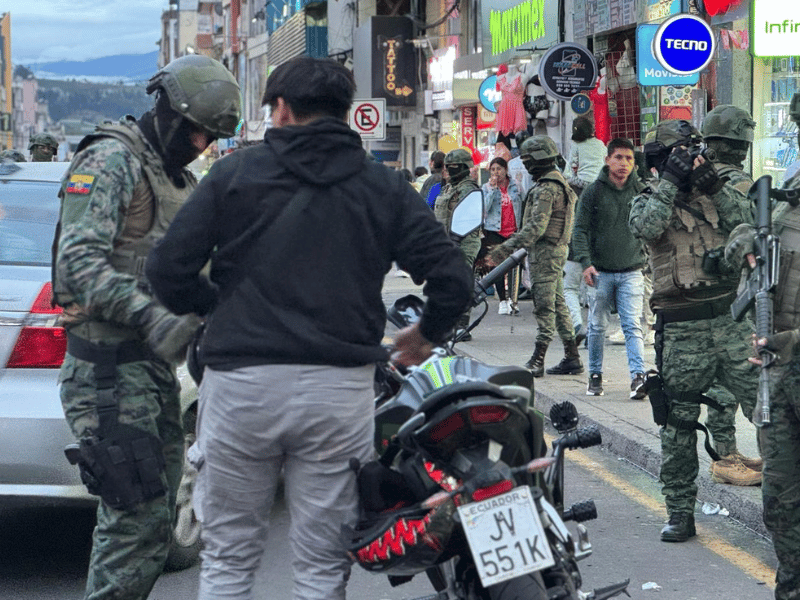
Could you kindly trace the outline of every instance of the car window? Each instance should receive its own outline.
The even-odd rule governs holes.
[[[51,249],[56,224],[58,219],[59,203],[57,196],[61,184],[52,182],[10,181],[0,184],[0,264],[50,265],[51,259]]]

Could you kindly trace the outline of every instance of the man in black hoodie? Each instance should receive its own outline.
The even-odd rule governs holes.
[[[454,325],[471,297],[472,276],[458,247],[451,242],[429,208],[400,174],[368,159],[358,136],[345,122],[356,89],[351,72],[334,61],[300,57],[278,66],[268,79],[264,102],[270,106],[274,128],[268,130],[263,144],[242,149],[215,163],[148,259],[147,274],[158,297],[175,312],[209,315],[199,357],[205,366],[200,396],[197,444],[190,454],[200,469],[194,501],[204,528],[199,598],[249,598],[265,543],[271,506],[282,468],[291,524],[295,599],[342,599],[351,564],[338,540],[341,523],[355,520],[357,509],[355,473],[348,467],[351,457],[366,463],[373,454],[373,363],[388,358],[380,345],[386,324],[381,292],[383,279],[394,261],[423,287],[427,300],[420,323],[398,333],[395,343],[399,360],[406,365],[421,362]],[[211,259],[210,282],[200,273]]]

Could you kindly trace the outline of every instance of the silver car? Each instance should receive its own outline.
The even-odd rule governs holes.
[[[68,163],[16,163],[7,161],[0,163],[0,501],[24,505],[36,503],[50,505],[90,505],[98,500],[82,486],[77,468],[69,464],[64,455],[64,447],[75,440],[63,416],[57,379],[66,348],[66,332],[55,324],[60,308],[51,306],[51,250],[59,209],[58,189]],[[171,569],[185,568],[196,562],[200,547],[199,527],[190,503],[194,474],[187,462],[179,493],[175,540],[167,566]],[[196,411],[196,386],[181,369],[182,405],[188,442],[192,443]]]

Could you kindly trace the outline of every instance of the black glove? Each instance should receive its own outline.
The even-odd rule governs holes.
[[[672,150],[665,163],[662,175],[662,178],[672,183],[684,192],[690,189],[693,166],[693,158],[685,148],[677,147]]]
[[[725,250],[725,259],[730,265],[736,269],[744,268],[746,264],[746,255],[754,253],[754,247],[756,231],[752,225],[745,223],[741,223],[734,228],[729,237]]]
[[[724,181],[720,179],[716,169],[711,161],[706,160],[691,172],[691,184],[702,192],[708,195],[712,195],[718,192],[724,185]]]

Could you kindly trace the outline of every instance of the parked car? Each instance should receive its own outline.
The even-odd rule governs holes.
[[[7,161],[0,163],[0,501],[24,505],[37,503],[55,506],[88,505],[98,502],[81,483],[77,467],[70,465],[64,456],[64,447],[75,440],[63,416],[57,380],[66,349],[66,331],[55,325],[60,309],[51,307],[51,248],[59,211],[58,189],[69,163],[16,163]],[[200,548],[200,529],[190,502],[196,472],[186,462],[179,492],[174,544],[166,567],[173,570],[185,568],[196,562]],[[188,444],[194,441],[197,389],[184,370],[179,373],[183,388],[182,407]]]

